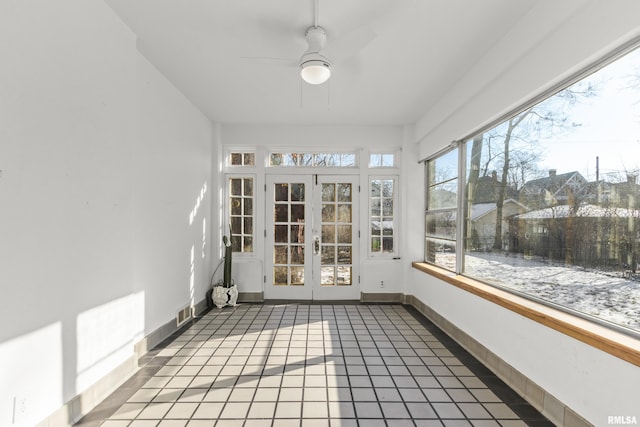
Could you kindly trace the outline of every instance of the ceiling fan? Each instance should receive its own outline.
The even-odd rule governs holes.
[[[316,14],[316,21],[313,26],[307,29],[305,36],[308,46],[308,48],[302,55],[299,62],[301,77],[306,82],[314,85],[321,84],[327,81],[331,75],[332,63],[323,53],[326,40],[326,31],[321,27],[317,25],[317,12]]]
[[[325,50],[327,42],[327,30],[318,24],[319,8],[319,0],[313,0],[314,10],[313,14],[314,22],[305,32],[305,39],[307,43],[307,48],[302,54],[297,62],[302,80],[311,85],[320,85],[328,81],[333,71],[334,64],[339,64],[353,56],[375,38],[376,34],[368,24],[350,32],[345,35],[331,41],[332,45],[330,49]]]

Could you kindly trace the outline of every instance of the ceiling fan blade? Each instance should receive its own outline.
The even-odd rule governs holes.
[[[327,47],[326,51],[327,57],[331,59],[334,63],[338,63],[343,62],[354,56],[372,42],[377,36],[376,32],[369,26],[365,25],[337,39],[327,41]]]
[[[267,56],[242,56],[238,58],[244,61],[255,62],[275,64],[288,65],[297,65],[295,61],[290,58],[275,57]]]

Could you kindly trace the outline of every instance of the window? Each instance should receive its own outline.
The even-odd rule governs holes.
[[[395,155],[392,153],[385,153],[381,154],[371,153],[369,163],[369,168],[391,168],[395,167]]]
[[[425,221],[425,260],[451,270],[455,270],[456,260],[457,213],[458,195],[458,150],[454,149],[426,162],[427,186],[427,209]]]
[[[640,51],[635,50],[537,102],[533,102],[513,115],[460,143],[459,148],[437,156],[426,162],[427,199],[425,261],[538,301],[558,306],[584,317],[634,335],[640,333],[640,188],[638,181],[640,166],[638,138],[640,134]]]
[[[370,180],[370,245],[369,247],[371,256],[380,255],[397,255],[397,238],[396,233],[397,203],[396,199],[397,191],[397,177],[391,177],[387,178],[381,177],[375,177]]]
[[[276,152],[269,155],[269,166],[276,167],[357,167],[357,162],[356,153],[352,152],[346,153],[290,153]]]
[[[231,152],[229,158],[229,166],[255,166],[255,152]]]
[[[231,230],[231,242],[233,252],[250,253],[254,252],[254,179],[251,177],[231,177],[229,180],[229,217]]]

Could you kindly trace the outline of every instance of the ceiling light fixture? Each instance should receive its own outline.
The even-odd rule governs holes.
[[[302,54],[299,64],[301,76],[304,81],[310,84],[317,85],[325,82],[331,77],[331,63],[329,59],[325,57],[322,53],[326,40],[326,32],[322,27],[314,26],[308,29],[305,36],[309,47],[307,51]]]

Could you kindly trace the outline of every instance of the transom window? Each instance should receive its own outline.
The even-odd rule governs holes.
[[[369,161],[369,168],[395,168],[395,155],[392,153],[371,153]]]
[[[427,199],[425,247],[425,261],[541,302],[563,307],[571,312],[634,335],[640,333],[640,165],[638,138],[640,130],[640,52],[636,49],[581,79],[536,103],[532,103],[500,122],[459,142],[457,148],[434,157],[426,162]]]
[[[255,152],[238,152],[234,151],[229,154],[229,166],[255,166]]]
[[[355,152],[335,153],[312,153],[274,152],[269,154],[269,166],[274,167],[357,167],[357,156]]]

